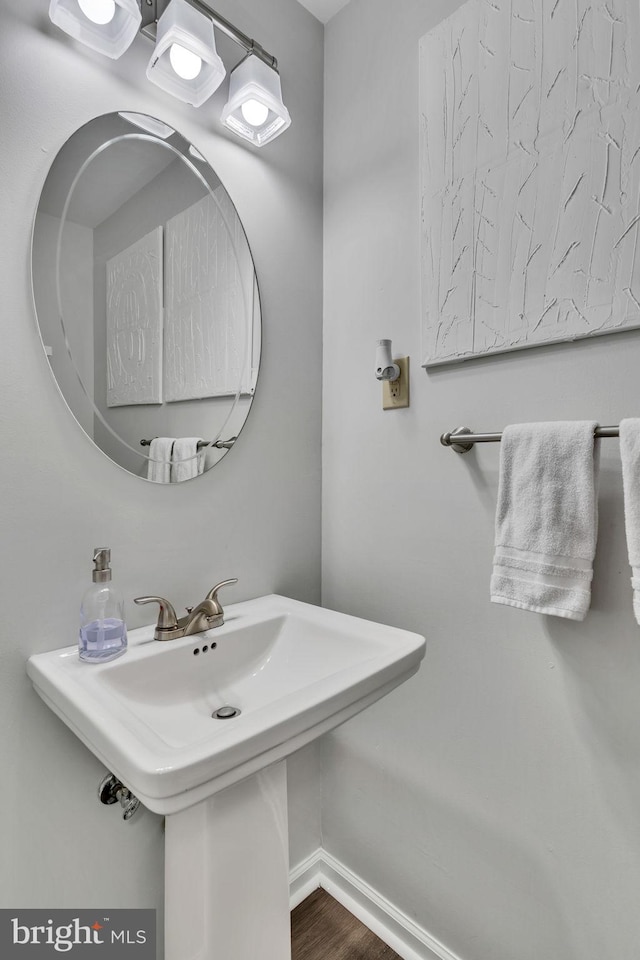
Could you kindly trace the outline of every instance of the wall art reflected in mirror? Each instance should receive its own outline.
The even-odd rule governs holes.
[[[141,113],[117,113],[96,118],[75,132],[56,156],[46,180],[35,217],[32,247],[33,293],[41,337],[57,384],[77,422],[105,454],[132,474],[157,482],[172,483],[194,478],[216,464],[232,448],[252,405],[260,360],[261,318],[257,279],[247,238],[230,196],[204,157],[173,128]]]

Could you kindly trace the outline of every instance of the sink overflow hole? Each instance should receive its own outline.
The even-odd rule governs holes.
[[[206,653],[209,649],[213,650],[217,647],[217,643],[214,642],[209,645],[211,646],[204,645],[202,648],[202,653]],[[200,654],[201,650],[200,648],[194,648],[192,652],[195,657]]]
[[[212,712],[212,718],[219,719],[229,719],[234,718],[240,715],[241,711],[239,708],[231,706],[223,706]]]

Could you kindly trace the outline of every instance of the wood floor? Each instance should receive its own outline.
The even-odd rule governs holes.
[[[292,911],[292,960],[400,960],[397,954],[335,900],[322,889],[318,889]]]

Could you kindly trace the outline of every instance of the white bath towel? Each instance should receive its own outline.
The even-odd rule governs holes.
[[[167,483],[171,482],[171,464],[173,447],[175,443],[175,438],[162,437],[158,437],[151,440],[149,452],[147,479],[162,483]]]
[[[619,432],[624,496],[625,522],[629,561],[632,569],[633,607],[636,620],[640,624],[640,419],[625,419],[620,422]]]
[[[594,441],[595,421],[560,421],[514,425],[504,429],[501,447],[494,564],[491,582],[491,601],[532,611],[577,620],[583,620],[590,604],[590,588],[597,533],[597,473],[600,441]]]
[[[205,450],[198,450],[198,443],[202,442],[202,438],[192,437],[176,439],[173,448],[171,475],[171,482],[180,482],[191,479],[201,474],[204,470]]]

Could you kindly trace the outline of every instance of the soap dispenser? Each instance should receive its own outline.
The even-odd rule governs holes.
[[[110,567],[110,548],[95,548],[93,557],[94,567],[92,575],[93,583],[87,590],[83,598],[80,611],[79,658],[87,662],[102,663],[112,660],[124,653],[127,648],[127,633],[124,618],[124,605],[122,597],[111,582],[112,574]]]

